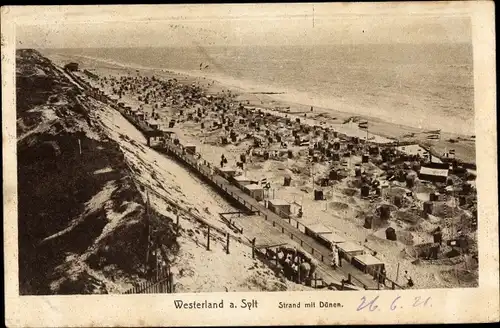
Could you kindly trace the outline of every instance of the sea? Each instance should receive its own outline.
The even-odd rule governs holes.
[[[43,49],[42,54],[76,55],[99,59],[118,64],[181,71],[205,76],[253,92],[275,92],[277,98],[293,102],[378,118],[394,123],[427,129],[439,129],[449,132],[474,136],[474,97],[472,44],[353,44],[302,46],[232,46],[228,47],[212,46],[141,48],[93,48],[71,49]]]

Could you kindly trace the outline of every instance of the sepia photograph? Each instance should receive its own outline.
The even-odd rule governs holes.
[[[478,85],[473,15],[465,2],[456,5],[374,4],[372,9],[323,3],[238,5],[94,6],[2,8],[2,15],[15,10],[20,18],[12,29],[11,48],[12,79],[11,134],[3,134],[12,140],[14,153],[3,153],[14,158],[12,204],[17,204],[8,220],[17,233],[14,237],[17,296],[174,294],[168,305],[174,311],[229,308],[229,302],[222,298],[188,299],[177,295],[215,293],[294,292],[276,302],[276,309],[343,308],[342,298],[362,292],[400,292],[424,290],[478,290],[483,273],[480,268],[487,248],[489,261],[496,261],[496,293],[498,297],[498,229],[495,217],[497,200],[485,200],[496,195],[496,131],[478,127],[478,110],[483,111],[482,119],[495,128],[495,106],[478,108]],[[256,297],[239,297],[236,307],[250,310],[260,307]],[[481,138],[493,139],[494,150],[481,151]],[[413,307],[431,304],[431,297],[419,296]],[[313,292],[317,299],[296,299],[302,292]],[[481,240],[481,228],[495,233]],[[2,31],[2,49],[7,39]]]

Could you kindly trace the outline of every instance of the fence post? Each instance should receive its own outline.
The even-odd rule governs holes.
[[[178,236],[179,234],[180,227],[179,220],[179,216],[181,215],[177,214],[176,219],[176,232]]]
[[[299,222],[297,220],[297,225],[296,226],[298,230],[299,228]]]
[[[175,293],[174,277],[173,273],[170,273],[169,278],[170,289],[170,293]]]
[[[397,282],[399,277],[399,272],[400,264],[398,261],[397,270],[396,277],[395,281]]]
[[[256,258],[255,257],[255,246],[256,238],[253,238],[252,241],[252,259]]]
[[[226,246],[226,253],[229,254],[230,254],[229,247],[230,241],[230,237],[229,233],[227,233]]]
[[[210,250],[210,226],[208,226],[207,241],[207,250]]]

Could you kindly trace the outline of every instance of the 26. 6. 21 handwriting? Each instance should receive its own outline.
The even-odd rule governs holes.
[[[361,302],[357,308],[357,311],[374,311],[382,309],[386,306],[391,311],[395,311],[401,309],[405,307],[418,308],[432,307],[431,301],[431,297],[423,298],[419,296],[409,298],[405,300],[402,299],[401,296],[398,296],[391,301],[386,303],[385,305],[380,304],[380,309],[378,303],[379,295],[369,301],[364,295],[361,299]]]

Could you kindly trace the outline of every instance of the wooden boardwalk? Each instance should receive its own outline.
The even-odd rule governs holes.
[[[301,248],[316,258],[319,263],[319,268],[328,277],[323,277],[326,281],[330,280],[339,284],[342,280],[349,281],[354,285],[366,289],[377,289],[381,288],[371,275],[365,274],[360,271],[346,261],[342,261],[342,266],[335,270],[330,267],[330,250],[311,237],[307,235],[298,228],[300,224],[294,225],[290,224],[291,220],[282,217],[273,212],[219,174],[216,168],[206,161],[199,157],[185,152],[180,145],[176,145],[168,139],[162,146],[154,146],[155,149],[165,152],[169,155],[174,157],[195,172],[229,198],[236,202],[249,211],[258,213],[261,220],[252,220],[252,223],[259,227],[262,232],[271,229],[277,229],[284,236],[298,244]],[[260,242],[256,240],[257,246]],[[396,285],[391,287],[400,287]]]

